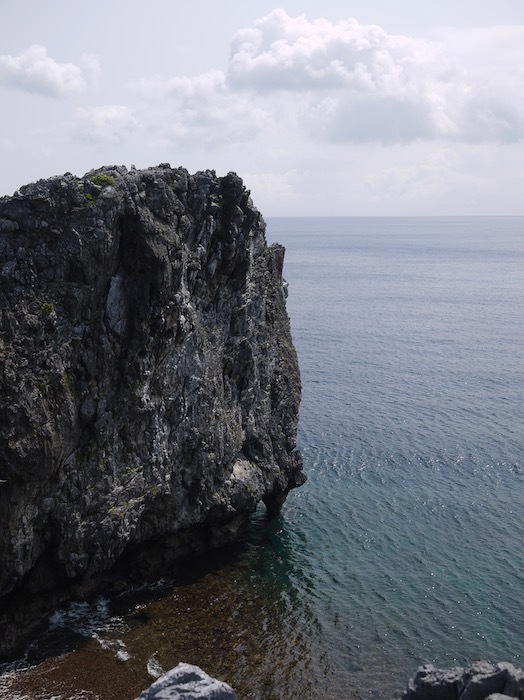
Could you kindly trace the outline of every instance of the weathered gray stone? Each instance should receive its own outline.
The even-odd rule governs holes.
[[[456,667],[449,669],[438,669],[430,663],[419,668],[414,678],[409,684],[407,691],[403,696],[404,700],[413,700],[421,698],[425,698],[428,700],[458,700],[461,691],[463,686],[462,682],[463,668]]]
[[[483,700],[492,693],[501,693],[504,691],[507,674],[506,669],[499,668],[499,666],[484,661],[473,665],[467,669],[467,682],[461,697],[464,700]]]
[[[282,271],[284,248],[266,245],[265,225],[238,176],[217,177],[211,170],[194,174],[164,165],[141,171],[109,166],[79,179],[70,174],[28,185],[13,197],[0,199],[0,458],[0,624],[4,622],[16,596],[95,579],[119,562],[135,562],[147,570],[152,560],[167,561],[237,539],[261,500],[272,516],[279,511],[288,492],[305,481],[295,443],[301,383],[286,310]],[[10,646],[8,633],[0,642],[0,655]]]
[[[505,673],[505,683],[503,691],[504,694],[524,700],[524,670],[515,668],[511,663],[505,662],[501,662],[496,665]]]
[[[237,696],[229,685],[224,682],[216,680],[205,673],[199,667],[185,663],[180,663],[173,669],[158,679],[145,691],[141,694],[137,700],[237,700]]]
[[[488,698],[492,700],[510,697],[524,700],[524,671],[515,668],[512,664],[503,662],[495,664],[485,661],[481,661],[466,668],[458,667],[441,670],[430,664],[419,668],[414,678],[409,684],[402,700],[484,700]]]

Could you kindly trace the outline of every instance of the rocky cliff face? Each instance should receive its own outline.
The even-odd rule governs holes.
[[[239,178],[232,173],[221,178],[208,171],[192,175],[165,165],[142,171],[110,166],[77,179],[71,174],[28,185],[13,197],[0,199],[0,591],[5,604],[17,592],[35,592],[73,581],[90,580],[120,561],[139,559],[142,551],[170,557],[222,544],[239,536],[259,502],[264,501],[271,515],[277,514],[289,490],[305,481],[295,441],[301,383],[286,312],[282,275],[283,247],[266,245],[263,221]]]

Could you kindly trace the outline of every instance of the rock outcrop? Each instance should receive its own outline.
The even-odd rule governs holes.
[[[457,667],[446,669],[438,669],[430,664],[420,667],[414,679],[410,682],[402,700],[508,700],[512,699],[524,700],[524,671],[515,668],[512,664],[503,662],[495,664],[486,661],[482,661],[465,668]]]
[[[282,246],[265,244],[265,225],[238,176],[217,177],[211,170],[191,175],[183,169],[163,165],[141,171],[109,166],[78,178],[70,174],[25,186],[11,198],[0,198],[0,601],[0,620],[16,597],[92,580],[118,563],[147,567],[153,558],[168,560],[236,540],[260,501],[272,516],[278,513],[289,491],[306,480],[295,444],[301,383],[285,306]],[[6,638],[0,642],[0,655],[10,645]]]
[[[145,691],[141,694],[137,700],[237,700],[237,696],[229,685],[209,676],[197,666],[184,663],[179,663],[176,667],[158,679]]]

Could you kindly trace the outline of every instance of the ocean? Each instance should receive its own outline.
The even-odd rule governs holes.
[[[285,276],[289,284],[288,309],[302,373],[303,389],[299,436],[309,482],[290,494],[279,519],[267,523],[262,509],[257,513],[248,541],[236,551],[207,558],[178,578],[169,578],[120,600],[78,603],[53,614],[48,635],[17,665],[5,669],[0,686],[14,698],[130,700],[160,672],[186,660],[231,683],[241,697],[260,700],[387,699],[398,697],[419,664],[462,665],[481,659],[524,664],[524,217],[369,218],[269,218],[267,237],[286,246]],[[53,651],[41,665],[33,666],[43,644]],[[75,652],[63,653],[72,636],[78,641]]]

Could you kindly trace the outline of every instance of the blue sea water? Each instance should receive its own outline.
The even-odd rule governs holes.
[[[287,247],[285,272],[290,288],[288,306],[303,379],[300,443],[310,481],[290,496],[279,536],[290,550],[299,593],[314,620],[324,653],[324,669],[333,694],[347,686],[393,695],[421,662],[458,665],[482,658],[524,662],[524,218],[365,218],[269,219],[268,238]]]
[[[31,672],[32,687],[43,687],[55,672],[60,683],[37,697],[131,699],[151,680],[144,669],[169,669],[181,660],[195,663],[232,684],[243,698],[262,700],[313,700],[398,697],[419,664],[460,665],[483,659],[524,662],[524,218],[270,218],[267,239],[286,246],[285,276],[289,284],[288,307],[303,380],[299,441],[309,481],[290,494],[280,518],[267,524],[262,511],[256,517],[247,547],[241,554],[177,583],[160,583],[157,597],[114,608],[102,599],[94,607],[76,604],[53,615],[50,627],[73,629],[86,640],[77,652]],[[22,677],[13,672],[0,682],[12,695]]]

